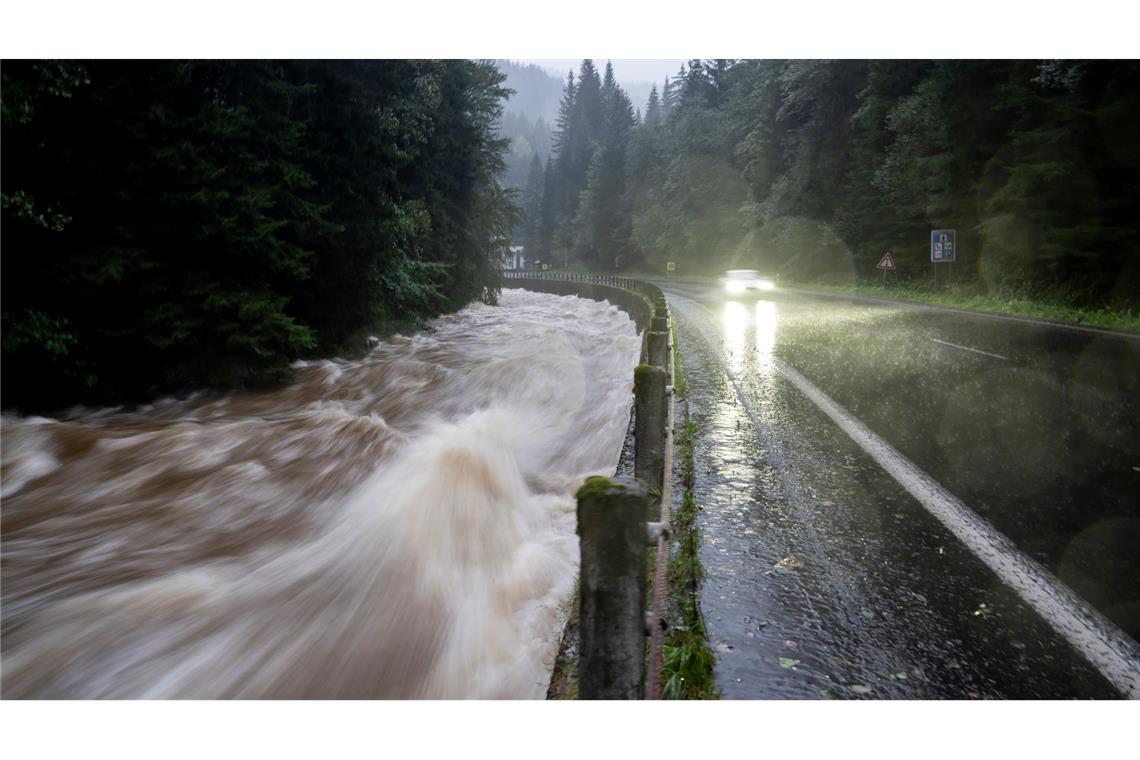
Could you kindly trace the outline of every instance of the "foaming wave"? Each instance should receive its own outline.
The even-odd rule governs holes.
[[[588,473],[612,473],[624,436],[639,342],[629,319],[608,304],[505,290],[500,307],[477,306],[440,319],[429,333],[382,343],[361,360],[305,363],[292,385],[271,393],[197,396],[140,410],[82,410],[64,420],[4,419],[4,513],[3,690],[10,697],[526,698],[543,696],[576,570],[573,489]]]
[[[544,458],[540,450],[552,445],[518,433],[524,422],[512,409],[492,408],[475,413],[457,423],[435,423],[390,465],[357,490],[340,522],[318,539],[254,567],[221,566],[180,572],[152,581],[79,596],[54,606],[15,634],[5,655],[4,686],[7,696],[73,697],[482,698],[543,696],[561,604],[571,589],[576,559],[572,501],[566,496],[532,495],[525,483],[525,466]]]

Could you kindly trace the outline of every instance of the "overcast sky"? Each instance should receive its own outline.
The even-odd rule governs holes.
[[[612,62],[615,74],[619,82],[654,82],[660,84],[666,77],[675,75],[680,67],[687,60],[645,59],[615,59],[595,58],[594,62],[600,73],[603,73],[607,59]],[[583,59],[515,59],[522,63],[536,64],[550,70],[560,78],[564,77],[572,68],[576,73]]]

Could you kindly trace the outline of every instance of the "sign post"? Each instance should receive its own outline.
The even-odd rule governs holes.
[[[877,266],[883,273],[883,277],[882,282],[885,287],[886,275],[887,270],[896,271],[896,266],[893,260],[893,254],[888,250],[877,265]]]
[[[931,230],[931,264],[947,263],[951,265],[947,276],[952,280],[952,265],[956,257],[956,231],[952,229],[945,229],[941,230]],[[937,268],[935,268],[935,279],[937,282]]]

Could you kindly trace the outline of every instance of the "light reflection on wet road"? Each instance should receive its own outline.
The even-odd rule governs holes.
[[[1020,698],[1117,697],[1113,687],[774,368],[774,354],[794,367],[998,528],[1135,638],[1138,627],[1137,511],[1134,500],[1140,430],[1134,398],[1138,376],[1137,341],[901,307],[780,294],[768,300],[735,302],[704,286],[665,284],[676,319],[689,383],[693,419],[702,427],[695,461],[706,567],[702,604],[718,659],[718,684],[728,698]]]

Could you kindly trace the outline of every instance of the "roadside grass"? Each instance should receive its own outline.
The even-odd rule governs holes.
[[[952,307],[973,311],[1048,320],[1065,324],[1103,328],[1140,333],[1140,309],[1084,306],[1073,303],[1062,294],[1032,296],[1024,294],[981,291],[977,285],[934,285],[924,282],[885,285],[869,282],[838,285],[834,283],[781,279],[780,284],[788,287]],[[658,271],[639,270],[616,273],[622,276],[635,279],[672,280],[685,283],[717,284],[718,276],[668,274]],[[577,274],[591,274],[586,268],[572,267],[568,269],[555,271]]]
[[[668,569],[668,584],[674,613],[670,627],[666,632],[663,647],[662,695],[666,699],[717,699],[721,696],[714,679],[715,656],[709,646],[707,630],[699,607],[698,590],[704,573],[699,556],[701,536],[696,521],[699,510],[693,493],[694,481],[694,439],[700,428],[688,418],[687,385],[681,366],[679,349],[674,328],[673,339],[675,362],[674,385],[677,396],[682,400],[683,416],[681,430],[675,441],[683,489],[682,506],[673,512],[671,528],[675,544],[671,553]]]
[[[1140,332],[1140,311],[1129,309],[1113,309],[1106,305],[1099,308],[1085,307],[1065,303],[1058,298],[1037,297],[1033,298],[1015,295],[1003,296],[977,290],[969,286],[951,286],[937,289],[924,285],[885,285],[857,284],[841,286],[808,282],[793,282],[792,286],[808,289],[946,306],[975,311],[1050,320],[1069,324],[1098,327],[1127,331]]]

